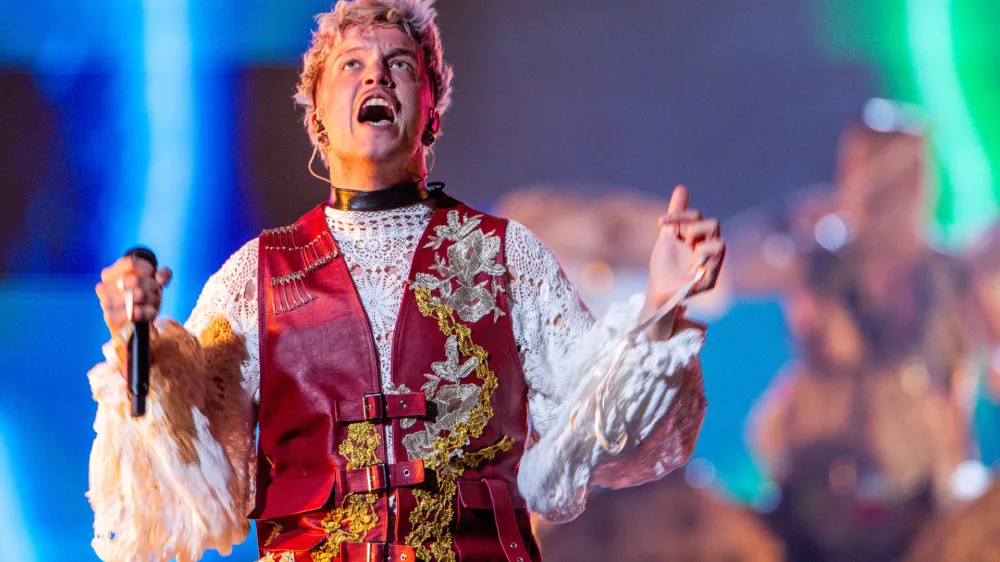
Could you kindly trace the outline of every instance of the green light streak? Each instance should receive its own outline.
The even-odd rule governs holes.
[[[994,221],[997,216],[997,204],[993,191],[993,183],[989,160],[980,140],[960,82],[953,44],[953,26],[950,0],[906,0],[906,39],[916,85],[922,103],[928,111],[934,147],[953,188],[949,193],[952,199],[950,218],[943,221],[948,240],[957,243],[962,242]]]

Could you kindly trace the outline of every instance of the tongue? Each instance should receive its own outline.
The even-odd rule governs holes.
[[[359,121],[363,123],[366,122],[379,122],[385,120],[392,120],[392,114],[388,107],[384,106],[367,106],[362,109],[359,116]]]

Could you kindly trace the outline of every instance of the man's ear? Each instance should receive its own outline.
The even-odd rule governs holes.
[[[429,147],[433,145],[436,139],[436,136],[440,128],[440,118],[436,111],[436,109],[432,108],[425,128],[422,134],[421,140],[422,144]]]
[[[428,129],[435,135],[439,132],[440,128],[440,117],[435,108],[430,109],[430,114],[428,122]]]

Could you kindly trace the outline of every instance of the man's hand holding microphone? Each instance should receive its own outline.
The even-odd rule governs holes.
[[[104,319],[111,333],[116,349],[126,350],[129,393],[132,399],[132,415],[137,418],[145,413],[149,366],[149,326],[159,313],[163,289],[170,281],[173,272],[168,268],[157,268],[156,256],[149,249],[138,247],[131,250],[123,257],[102,271],[101,280],[95,287],[104,315]]]

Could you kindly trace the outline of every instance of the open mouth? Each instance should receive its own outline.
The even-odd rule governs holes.
[[[358,115],[358,121],[378,127],[383,127],[391,125],[395,122],[395,112],[388,100],[380,97],[372,97],[363,104]]]

